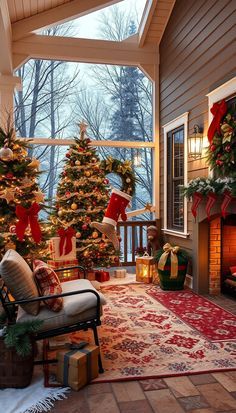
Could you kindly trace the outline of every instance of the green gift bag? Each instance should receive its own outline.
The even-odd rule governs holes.
[[[156,255],[156,260],[158,264],[158,272],[160,280],[160,287],[164,290],[181,290],[184,288],[184,284],[186,276],[188,263],[188,258],[185,252],[181,250],[178,246],[173,247],[168,243],[163,246],[163,249],[159,250]]]

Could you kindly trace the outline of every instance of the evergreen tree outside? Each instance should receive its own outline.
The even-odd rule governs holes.
[[[1,226],[0,243],[0,257],[2,257],[8,249],[14,249],[22,256],[30,261],[35,258],[46,255],[46,231],[39,223],[40,229],[37,225],[37,210],[41,209],[44,197],[37,183],[39,163],[35,158],[29,158],[27,151],[27,143],[16,139],[14,130],[8,123],[6,131],[0,127],[0,222]],[[20,218],[18,214],[19,209],[26,213],[25,220],[26,224],[22,223],[24,229],[20,231],[21,235],[16,230],[16,225],[18,228]],[[34,223],[30,222],[30,218],[27,218],[30,214],[31,209],[34,216]]]
[[[75,143],[71,145],[69,150],[66,155],[66,163],[61,174],[57,190],[57,196],[55,213],[50,217],[53,225],[55,234],[59,228],[67,228],[71,227],[75,230],[76,236],[76,247],[79,264],[88,269],[96,267],[106,267],[118,263],[119,259],[110,241],[104,237],[96,230],[90,227],[91,221],[102,221],[107,204],[110,197],[110,189],[108,185],[109,181],[106,177],[95,149],[90,144],[90,140],[86,135],[86,124],[80,123],[80,137],[75,137]]]

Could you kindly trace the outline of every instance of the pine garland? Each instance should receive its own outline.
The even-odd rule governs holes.
[[[38,331],[44,321],[40,320],[34,320],[32,321],[27,321],[7,326],[6,333],[4,337],[4,342],[7,347],[13,347],[16,351],[19,356],[26,357],[31,353],[32,349],[32,343],[31,336]]]

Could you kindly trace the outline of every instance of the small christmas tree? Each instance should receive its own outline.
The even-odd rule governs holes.
[[[41,208],[38,204],[44,199],[44,195],[39,189],[36,179],[38,175],[39,160],[29,158],[27,155],[27,143],[26,143],[15,138],[15,132],[8,121],[6,131],[0,127],[0,222],[1,226],[0,243],[0,258],[4,255],[5,251],[9,249],[15,249],[20,255],[29,260],[39,256],[39,252],[42,254],[46,245],[41,241],[42,237],[42,232],[38,220],[38,213]]]
[[[80,137],[75,139],[75,143],[70,148],[66,155],[67,160],[63,171],[60,176],[60,180],[57,191],[56,211],[51,218],[54,228],[55,234],[61,228],[68,229],[73,227],[76,237],[76,247],[79,264],[87,268],[100,267],[106,267],[119,261],[118,253],[116,253],[112,244],[106,237],[101,235],[98,231],[90,226],[91,221],[101,221],[103,217],[109,198],[110,189],[108,185],[109,181],[106,177],[103,169],[101,169],[101,163],[95,149],[90,144],[90,140],[86,135],[86,123],[80,123]]]

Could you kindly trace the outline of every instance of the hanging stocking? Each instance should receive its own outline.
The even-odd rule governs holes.
[[[210,214],[211,210],[215,203],[217,199],[217,195],[215,193],[211,192],[210,192],[207,197],[207,201],[205,209],[206,209],[207,217],[209,221],[210,219]]]
[[[230,192],[226,190],[224,193],[223,198],[223,200],[221,206],[221,210],[222,216],[225,220],[226,216],[227,211],[226,213],[227,208],[232,200],[233,198]]]
[[[197,210],[200,203],[203,198],[203,195],[201,193],[197,192],[196,191],[193,195],[192,205],[191,210],[192,214],[196,220],[197,213]]]
[[[125,210],[131,199],[131,196],[117,189],[113,189],[109,203],[103,219],[102,223],[96,222],[91,222],[91,227],[93,227],[100,231],[102,234],[106,235],[108,239],[112,242],[115,249],[118,250],[119,248],[119,241],[115,229],[118,220],[120,215],[123,221],[128,220],[126,215]]]

